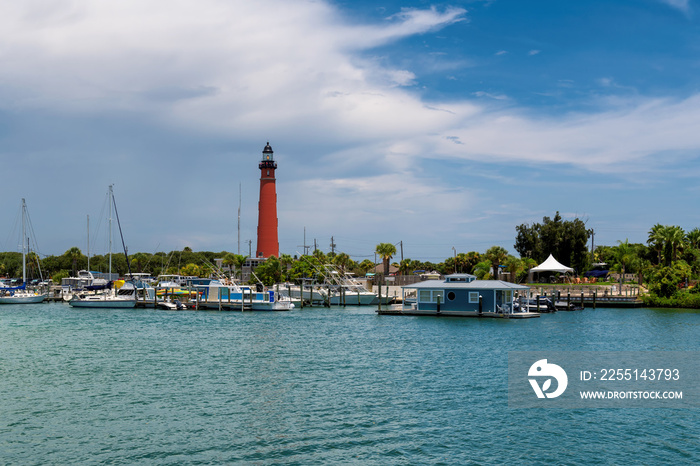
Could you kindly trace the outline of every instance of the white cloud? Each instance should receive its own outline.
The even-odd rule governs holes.
[[[690,13],[690,4],[689,0],[659,0],[663,3],[667,4],[673,8],[677,9],[686,14],[686,15]]]
[[[477,91],[472,94],[478,97],[486,97],[497,100],[507,100],[508,98],[506,95],[502,94],[494,94],[482,91]]]
[[[563,164],[591,172],[652,174],[658,165],[657,155],[693,154],[700,150],[700,95],[678,100],[662,99],[598,102],[600,111],[548,117],[537,116],[500,92],[472,94],[497,100],[471,99],[427,101],[412,87],[419,78],[408,66],[395,70],[363,56],[362,52],[412,35],[428,33],[466,19],[464,9],[403,10],[377,25],[348,24],[331,5],[317,1],[263,0],[256,2],[239,0],[153,1],[26,0],[0,3],[0,107],[14,112],[45,111],[58,116],[76,116],[81,123],[96,116],[129,114],[171,132],[193,132],[203,141],[211,136],[263,142],[274,134],[273,146],[297,146],[296,154],[287,153],[287,167],[294,165],[299,178],[289,182],[294,188],[294,205],[310,206],[337,224],[363,224],[366,219],[400,225],[403,217],[420,212],[426,226],[438,224],[450,213],[470,211],[477,195],[447,170],[440,174],[422,172],[425,165],[436,160],[463,163],[498,161],[521,164]],[[167,153],[169,164],[186,166],[199,156],[197,148],[179,155]],[[217,186],[206,179],[196,189],[211,191]],[[613,79],[605,78],[599,84],[615,88]]]

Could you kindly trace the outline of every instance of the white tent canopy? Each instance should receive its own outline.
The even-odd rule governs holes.
[[[547,271],[558,272],[562,273],[573,272],[574,269],[563,265],[554,258],[551,253],[548,258],[542,263],[537,266],[529,270],[532,272],[543,272]]]

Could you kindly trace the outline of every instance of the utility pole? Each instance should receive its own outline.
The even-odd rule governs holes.
[[[332,255],[335,255],[335,250],[336,244],[334,242],[334,238],[332,235],[331,239],[330,248],[331,246],[331,251]]]
[[[296,247],[303,247],[304,249],[304,255],[308,255],[308,251],[310,247],[311,246],[306,245],[306,227],[304,227],[303,245],[299,245]]]
[[[252,257],[252,240],[248,240],[247,242],[249,243],[249,253],[248,257]]]
[[[401,257],[401,261],[402,263],[404,259],[403,248],[403,244],[401,240],[400,243],[400,251]]]
[[[592,240],[591,247],[591,263],[593,263],[595,259],[594,258],[594,250],[595,252],[594,239],[595,233],[594,229],[592,229],[590,230],[591,236],[591,242]]]
[[[317,250],[317,241],[318,240],[314,239],[314,254]]]

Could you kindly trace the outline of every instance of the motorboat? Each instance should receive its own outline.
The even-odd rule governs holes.
[[[193,284],[192,287],[198,292],[195,303],[198,308],[203,309],[251,310],[262,311],[289,311],[295,307],[291,298],[281,295],[274,290],[255,290],[246,286],[241,286],[233,282],[225,283],[219,280],[212,280],[207,284]]]
[[[69,302],[70,306],[85,308],[134,308],[136,304],[136,288],[132,283],[121,280],[113,283],[113,287],[103,291],[87,292],[75,293]]]

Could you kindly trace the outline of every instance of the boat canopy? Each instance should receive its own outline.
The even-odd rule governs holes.
[[[0,291],[10,291],[21,290],[25,290],[26,288],[27,283],[25,282],[24,281],[21,285],[13,287],[0,286]]]

